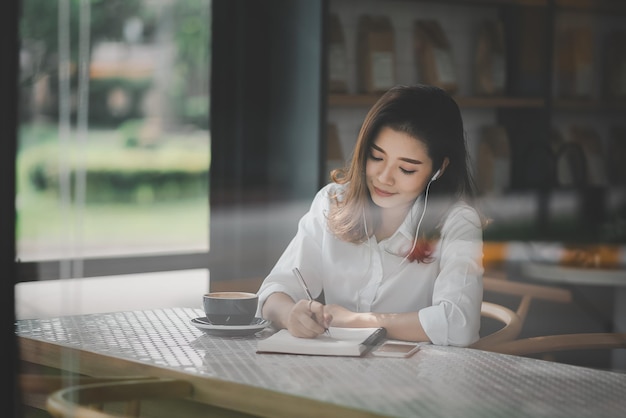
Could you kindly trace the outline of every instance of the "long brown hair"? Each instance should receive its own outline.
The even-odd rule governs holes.
[[[474,207],[476,190],[470,167],[462,118],[457,104],[444,90],[433,86],[417,84],[409,86],[396,86],[384,93],[368,112],[360,130],[349,166],[333,170],[330,175],[333,182],[347,185],[341,196],[336,195],[328,217],[329,228],[337,237],[347,242],[358,243],[366,241],[379,222],[378,211],[372,201],[366,183],[366,164],[371,146],[382,128],[387,127],[407,134],[426,145],[427,152],[433,163],[433,173],[440,168],[445,158],[450,160],[442,176],[430,185],[429,194],[447,209],[443,210],[426,210],[415,251],[408,259],[428,260],[430,246],[424,244],[440,236],[440,225],[454,201],[463,200]]]

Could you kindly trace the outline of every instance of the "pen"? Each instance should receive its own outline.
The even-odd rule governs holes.
[[[306,283],[298,268],[296,266],[292,271],[296,277],[299,281],[304,290],[309,301],[313,301],[314,300]],[[330,332],[328,328],[327,329],[326,327],[325,332],[328,336],[331,336]]]

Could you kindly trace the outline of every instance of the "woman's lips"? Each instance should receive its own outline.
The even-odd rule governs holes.
[[[374,190],[376,194],[382,197],[389,197],[393,195],[395,193],[387,192],[378,188],[374,187]]]

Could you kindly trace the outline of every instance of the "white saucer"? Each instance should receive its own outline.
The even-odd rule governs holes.
[[[265,328],[271,324],[271,321],[261,318],[254,318],[251,324],[247,325],[216,325],[212,324],[204,317],[200,317],[191,319],[191,323],[199,329],[210,335],[221,336],[244,336],[253,334]]]

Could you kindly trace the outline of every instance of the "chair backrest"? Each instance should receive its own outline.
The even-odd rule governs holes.
[[[486,349],[495,345],[514,340],[520,334],[522,327],[522,322],[518,315],[510,309],[504,306],[489,302],[483,301],[481,307],[481,317],[493,319],[499,322],[502,326],[496,331],[479,339],[479,340],[470,346],[470,348],[481,349]]]
[[[549,301],[560,303],[567,303],[572,302],[572,295],[570,290],[554,286],[538,285],[513,281],[503,278],[483,277],[483,287],[486,292],[492,292],[498,294],[517,296],[520,298],[518,306],[515,310],[521,321],[523,326],[531,303],[533,299]]]
[[[626,333],[599,333],[592,333],[554,334],[517,339],[511,339],[507,341],[492,341],[487,344],[483,344],[480,348],[484,350],[514,355],[527,356],[543,354],[547,355],[553,352],[595,349],[626,349]],[[569,303],[573,300],[571,291],[560,287],[537,284],[515,282],[505,278],[483,277],[484,290],[498,294],[520,296],[520,301],[516,310],[523,326],[532,300],[536,299],[560,303]]]
[[[122,377],[94,377],[84,376],[68,373],[54,374],[42,372],[23,372],[18,375],[18,382],[23,408],[33,408],[37,410],[45,410],[47,398],[54,392],[70,386],[87,384],[117,382],[124,380],[155,379],[152,377],[136,376]]]
[[[189,418],[206,418],[210,417],[237,418],[258,418],[254,415],[192,400],[194,387],[190,382],[179,379],[153,378],[145,378],[137,380],[122,378],[123,380],[89,384],[82,384],[66,387],[51,394],[47,400],[46,409],[54,418],[135,418],[139,417],[162,418],[182,417]]]
[[[81,384],[67,387],[54,392],[48,397],[46,408],[53,417],[60,418],[114,418],[139,417],[141,412],[141,402],[145,400],[184,399],[191,396],[193,389],[193,385],[187,381],[175,379],[143,379],[139,380],[128,380]],[[118,408],[104,411],[108,404],[116,404]],[[123,408],[119,407],[118,403],[123,403]]]
[[[490,345],[484,348],[487,351],[513,355],[524,356],[562,351],[597,349],[626,349],[626,333],[579,333],[575,334],[563,334],[532,337]]]

